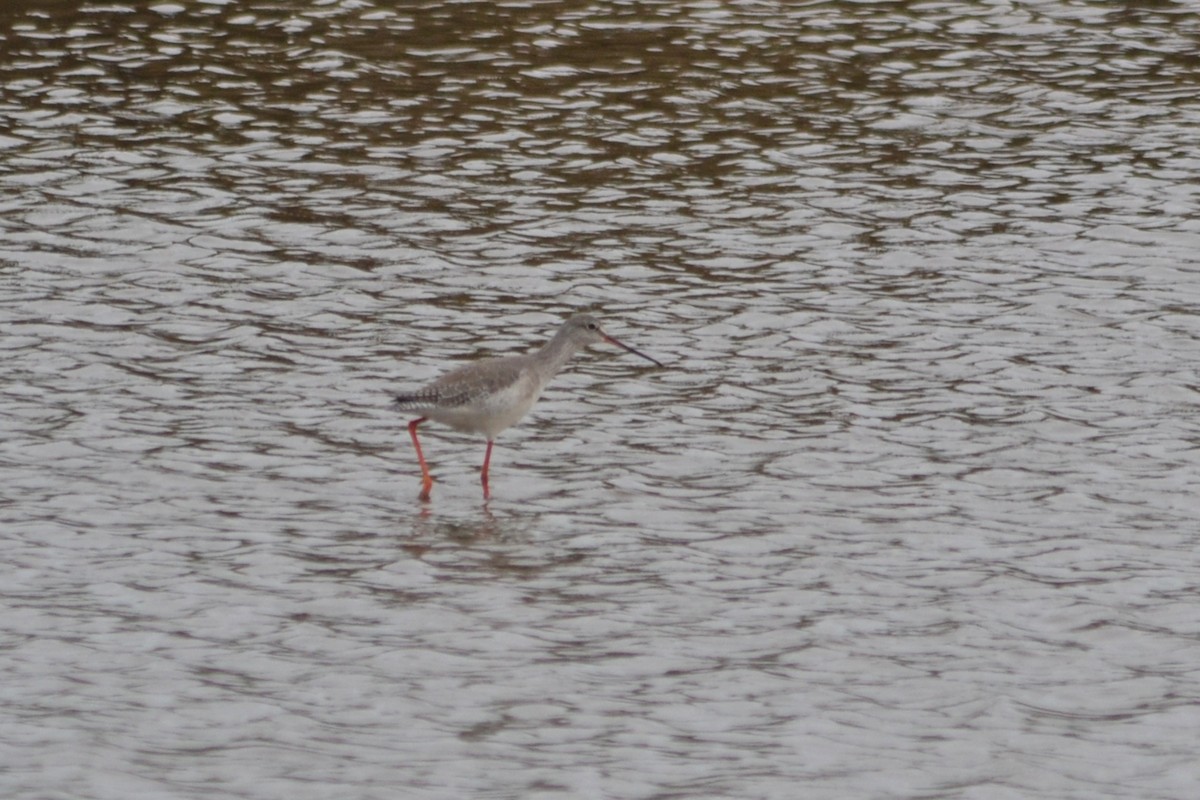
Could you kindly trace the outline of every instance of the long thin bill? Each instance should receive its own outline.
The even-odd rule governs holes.
[[[662,363],[655,359],[641,352],[606,334],[601,334],[606,341],[655,364],[660,367],[665,367]]]

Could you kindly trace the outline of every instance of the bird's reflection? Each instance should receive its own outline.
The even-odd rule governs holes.
[[[421,501],[413,521],[411,539],[431,545],[441,542],[465,544],[521,539],[535,525],[537,515],[504,513],[498,517],[486,503],[468,513],[440,513],[435,505]]]

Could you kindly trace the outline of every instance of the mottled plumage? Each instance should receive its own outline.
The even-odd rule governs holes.
[[[482,434],[488,441],[482,472],[483,491],[485,499],[489,496],[488,469],[493,442],[498,434],[521,419],[535,404],[545,386],[566,364],[576,351],[590,344],[606,341],[662,366],[659,362],[605,334],[596,319],[588,314],[577,314],[565,321],[550,341],[533,354],[492,358],[453,370],[419,389],[395,396],[399,408],[420,415],[408,425],[424,477],[421,499],[428,499],[432,481],[417,436],[417,426],[429,419],[459,430]]]

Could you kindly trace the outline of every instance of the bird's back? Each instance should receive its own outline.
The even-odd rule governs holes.
[[[415,391],[396,395],[396,403],[403,410],[429,418],[460,430],[482,433],[491,438],[520,419],[536,401],[542,388],[532,367],[532,355],[521,355],[488,359],[453,370]]]

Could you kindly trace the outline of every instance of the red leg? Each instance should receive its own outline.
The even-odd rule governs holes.
[[[481,472],[481,477],[483,489],[483,496],[486,501],[490,496],[488,478],[489,466],[493,445],[493,441],[489,439],[487,445],[485,456]]]
[[[422,474],[422,490],[419,496],[421,500],[429,500],[433,482],[428,469],[417,434],[417,427],[427,419],[423,417],[410,422],[408,427],[418,458]]]

